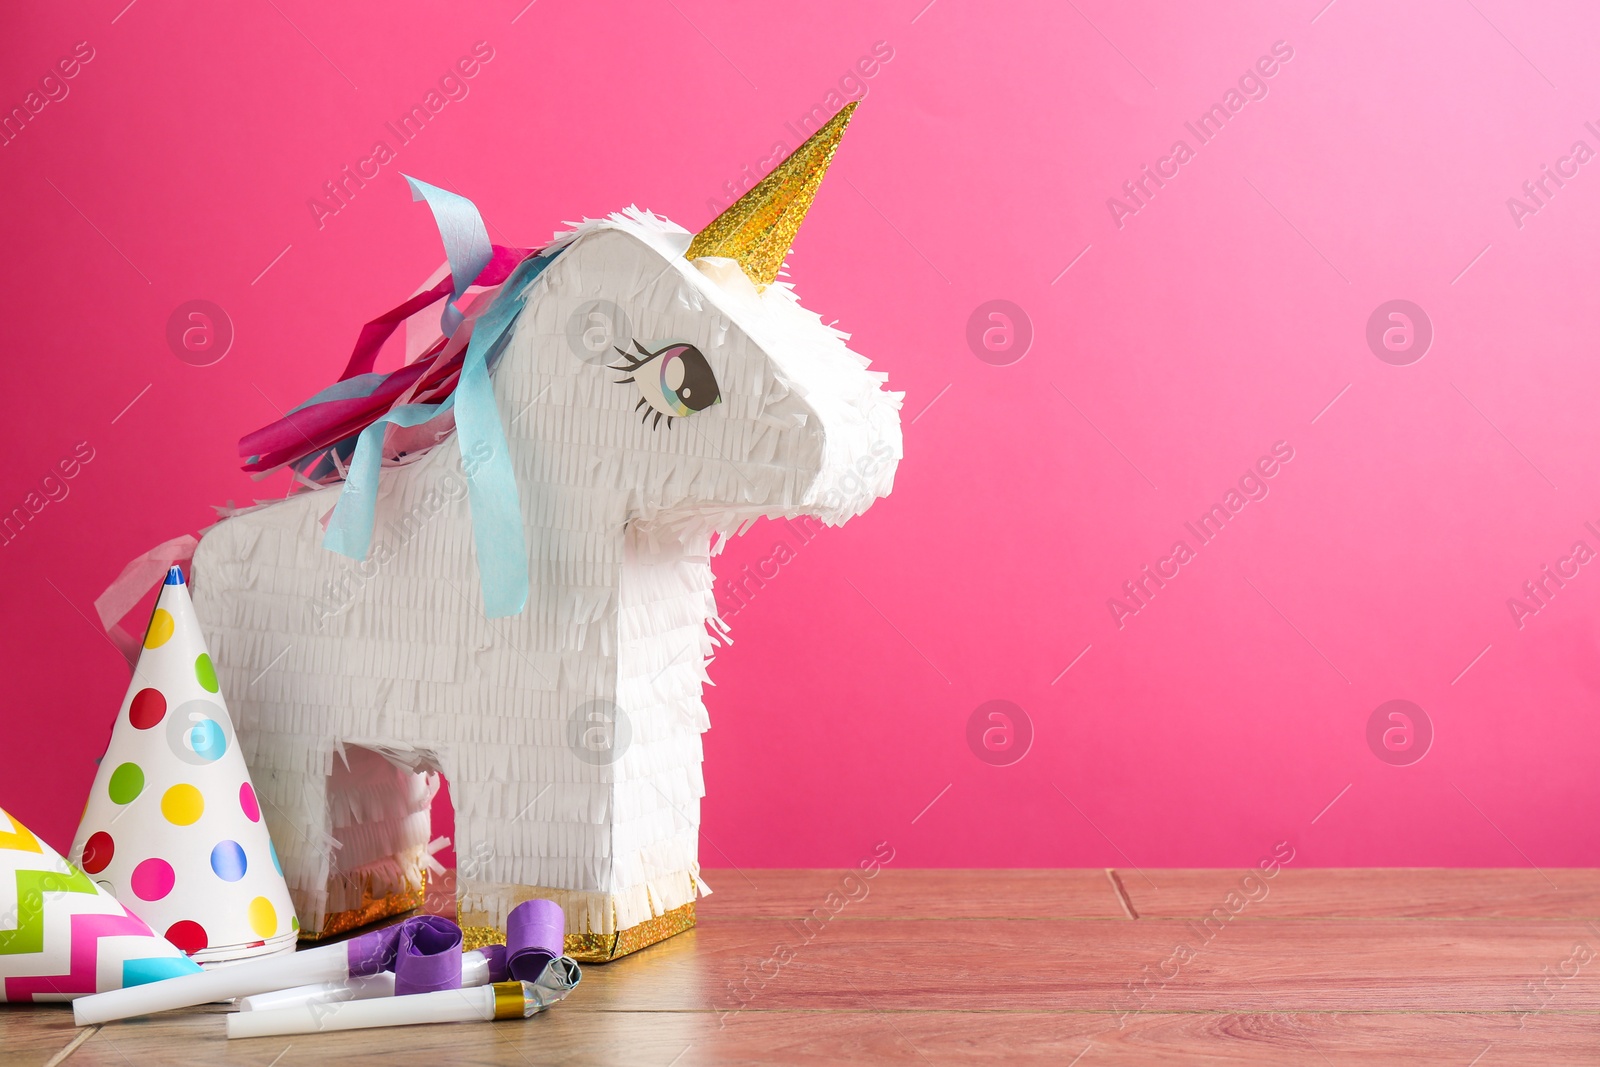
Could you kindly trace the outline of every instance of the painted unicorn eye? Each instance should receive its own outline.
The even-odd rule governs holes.
[[[663,417],[670,420],[699,412],[721,400],[719,386],[707,359],[694,345],[678,341],[668,342],[652,353],[635,339],[633,354],[621,348],[615,349],[626,361],[610,368],[628,372],[629,376],[618,380],[618,384],[633,382],[642,396],[635,409],[645,408],[643,419],[648,421],[653,411],[655,418],[652,428],[658,427]]]

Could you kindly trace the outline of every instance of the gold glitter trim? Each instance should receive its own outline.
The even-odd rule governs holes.
[[[709,223],[692,240],[685,258],[722,257],[735,259],[759,291],[774,282],[857,105],[851,101],[775,169]]]
[[[413,890],[405,890],[380,897],[373,897],[369,883],[363,886],[362,903],[356,908],[326,915],[321,931],[300,930],[299,941],[315,941],[335,936],[389,917],[417,909],[423,905],[426,891],[426,873],[424,873],[424,884]]]
[[[462,926],[463,941],[462,946],[463,951],[472,951],[493,944],[504,944],[506,936],[504,932],[490,926]]]
[[[567,956],[584,963],[607,962],[639,950],[693,928],[696,924],[695,902],[691,902],[620,931],[608,934],[590,932],[566,934],[563,950]],[[505,932],[491,926],[463,926],[463,949],[468,951],[489,945],[505,943]]]
[[[521,982],[515,981],[493,983],[494,999],[494,1018],[498,1020],[503,1019],[522,1019],[525,1015],[526,1000]]]

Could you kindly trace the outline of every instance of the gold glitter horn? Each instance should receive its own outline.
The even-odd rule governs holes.
[[[857,104],[851,101],[775,169],[703,228],[693,239],[685,258],[724,257],[736,260],[759,291],[775,281]]]

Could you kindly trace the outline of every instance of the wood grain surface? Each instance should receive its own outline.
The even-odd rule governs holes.
[[[545,1015],[520,1023],[442,1025],[227,1042],[218,1005],[79,1031],[65,1005],[0,1007],[0,1065],[230,1064],[277,1067],[311,1064],[632,1064],[679,1067],[701,1064],[975,1063],[1128,1064],[1600,1064],[1600,871],[1284,870],[1262,888],[1238,871],[885,871],[863,884],[838,871],[714,871],[698,929],[611,964],[590,966],[574,996]]]

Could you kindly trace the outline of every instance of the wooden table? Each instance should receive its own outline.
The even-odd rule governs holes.
[[[220,1063],[272,1067],[312,1064],[641,1064],[678,1067],[707,1063],[837,1064],[845,1062],[1119,1064],[1364,1064],[1392,1062],[1467,1065],[1600,1063],[1600,870],[1283,870],[1272,880],[1245,881],[1242,871],[919,871],[888,868],[868,883],[845,882],[844,871],[708,871],[717,894],[703,902],[699,929],[612,964],[590,966],[570,1000],[529,1022],[449,1025],[227,1042],[217,1007],[77,1030],[65,1006],[0,1006],[0,1063],[81,1067]]]

